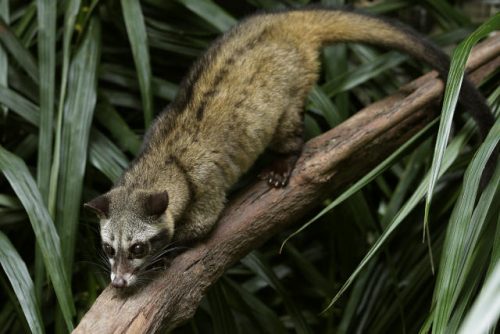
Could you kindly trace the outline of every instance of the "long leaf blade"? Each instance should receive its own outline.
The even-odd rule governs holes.
[[[7,87],[8,75],[8,62],[7,53],[3,46],[0,43],[0,87]],[[7,24],[9,21],[9,0],[0,0],[0,16]],[[0,110],[7,113],[7,108],[4,106],[0,106]]]
[[[125,155],[108,139],[101,132],[95,131],[90,141],[89,158],[91,164],[106,175],[112,181],[117,179],[128,163]],[[14,91],[0,86],[0,102],[19,115],[26,121],[35,126],[39,126],[39,108],[34,104]],[[135,139],[130,140],[135,148],[140,144]]]
[[[349,277],[326,308],[327,309],[333,306],[340,297],[350,286],[354,280],[373,258],[392,234],[426,194],[426,190],[430,179],[430,174],[428,173],[410,198],[402,207],[394,217],[390,223],[366,254],[363,259],[354,271]],[[443,160],[445,163],[439,173],[444,173],[458,157],[461,149],[466,141],[467,137],[470,137],[470,133],[465,133],[463,132],[454,139],[447,149]]]
[[[232,17],[220,7],[216,4],[210,0],[176,0],[204,19],[212,25],[222,32],[227,30],[236,23],[236,20]]]
[[[69,73],[69,67],[71,56],[71,42],[73,35],[75,24],[81,1],[79,0],[70,0],[66,2],[64,22],[63,53],[62,62],[62,67],[59,98],[57,115],[53,162],[52,161],[49,189],[48,206],[49,211],[52,216],[55,217],[56,211],[56,206],[58,187],[58,179],[61,160],[60,152],[61,150],[61,142],[63,115],[65,103],[68,77]]]
[[[11,284],[19,302],[32,333],[44,333],[44,328],[39,306],[35,296],[33,283],[25,263],[5,234],[0,231],[0,262]]]
[[[280,253],[286,243],[286,242],[304,230],[313,223],[337,206],[356,193],[373,180],[393,164],[394,164],[397,159],[401,157],[406,150],[432,127],[435,123],[434,122],[423,129],[410,140],[408,141],[392,154],[368,173],[338,196],[335,200],[324,208],[315,216],[286,238],[283,242],[280,248]]]
[[[56,24],[57,12],[56,1],[37,0],[38,28],[38,60],[39,76],[41,81],[39,87],[40,109],[39,137],[37,175],[37,182],[44,201],[48,200],[49,183],[50,175],[50,166],[52,158],[53,119],[54,99],[55,95],[56,35]]]
[[[464,75],[465,67],[467,59],[474,45],[482,38],[493,31],[500,29],[500,13],[498,13],[482,25],[468,38],[458,46],[453,55],[444,95],[444,100],[441,115],[441,119],[436,142],[435,150],[431,167],[431,177],[428,186],[426,201],[425,205],[424,228],[428,225],[428,220],[433,191],[437,182],[439,172],[441,167],[445,149],[450,135],[452,121],[460,90]]]
[[[38,70],[35,59],[29,51],[25,48],[21,42],[15,35],[10,28],[1,15],[0,18],[0,41],[5,48],[26,72],[31,78],[35,83],[38,83]]]
[[[459,334],[478,333],[476,334],[488,333],[490,329],[494,327],[500,316],[500,262],[498,262],[493,272],[485,283],[483,288],[480,294],[466,318],[459,331]]]
[[[451,217],[447,232],[442,259],[435,290],[435,306],[433,330],[437,332],[445,332],[455,304],[462,289],[470,264],[471,257],[479,237],[487,212],[486,208],[472,219],[475,200],[482,172],[489,158],[500,140],[500,121],[499,119],[477,152],[466,172],[464,179],[464,186]],[[484,193],[478,205],[484,205],[483,201],[486,199],[486,203],[491,202],[498,186],[498,170]]]
[[[67,272],[71,272],[80,207],[82,186],[86,163],[90,128],[97,97],[97,68],[100,56],[100,25],[96,19],[92,19],[84,39],[71,64],[68,85],[68,94],[64,110],[61,140],[61,160],[60,171],[58,180],[59,186],[57,205],[56,224],[61,237],[61,248],[65,257],[65,268]]]
[[[59,236],[44,204],[35,182],[29,172],[24,162],[16,156],[0,146],[0,167],[27,212],[38,243],[42,251],[45,265],[47,268],[62,311],[65,319],[68,330],[72,330],[72,316],[75,312],[69,283],[64,268]]]
[[[0,103],[1,103],[18,114],[27,121],[32,124],[38,126],[40,121],[39,116],[39,108],[34,104],[30,101],[14,91],[8,88],[0,86]]]
[[[246,256],[241,262],[251,269],[262,278],[268,282],[279,294],[283,299],[283,301],[294,323],[297,333],[312,333],[306,321],[298,308],[292,301],[288,293],[284,288],[270,267],[263,262],[263,259],[254,252]]]
[[[144,120],[147,128],[151,123],[153,118],[153,109],[152,75],[151,71],[150,58],[148,48],[148,39],[147,37],[145,23],[140,4],[138,0],[121,0],[123,14],[125,21],[128,36],[132,50],[141,92],[143,109],[144,109]]]

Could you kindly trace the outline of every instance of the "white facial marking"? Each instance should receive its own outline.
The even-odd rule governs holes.
[[[136,282],[137,278],[137,276],[129,273],[126,273],[124,276],[125,281],[127,282],[127,286],[131,286],[132,285]]]
[[[167,209],[160,219],[162,219],[163,222],[167,229],[169,235],[172,236],[174,233],[174,218],[172,212],[167,207]]]
[[[132,258],[131,263],[134,268],[138,268],[140,266],[145,262],[145,258],[140,258],[142,259],[133,259]]]
[[[132,246],[137,243],[143,243],[148,245],[150,239],[158,234],[161,230],[166,228],[170,235],[173,235],[174,223],[173,215],[168,209],[159,219],[155,224],[149,221],[143,221],[139,218],[125,218],[124,216],[112,217],[109,219],[101,219],[100,224],[100,231],[102,242],[109,244],[120,258],[107,258],[112,269],[110,277],[112,281],[122,277],[126,281],[126,286],[131,286],[137,283],[140,272],[139,268],[147,261],[148,254],[142,258],[129,258],[129,251]]]
[[[101,237],[102,241],[111,245],[114,247],[112,240],[112,232],[110,226],[110,219],[102,219],[100,222],[100,229]]]

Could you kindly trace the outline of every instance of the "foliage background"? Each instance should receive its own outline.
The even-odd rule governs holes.
[[[186,0],[165,1],[159,0],[81,0],[54,1],[0,0],[0,171],[0,260],[4,271],[0,272],[0,333],[41,332],[65,333],[75,325],[109,281],[106,266],[101,257],[96,219],[81,210],[81,203],[108,189],[140,148],[140,139],[151,120],[175,95],[177,86],[190,65],[217,36],[254,10],[298,7],[307,4],[307,0],[258,0],[236,1]],[[422,198],[428,183],[424,178],[432,162],[435,130],[418,138],[416,147],[405,151],[394,164],[285,244],[282,254],[278,252],[282,242],[294,230],[284,231],[229,270],[210,291],[193,319],[175,333],[375,333],[458,332],[481,290],[485,294],[477,305],[493,311],[471,313],[469,326],[494,324],[498,317],[500,237],[498,199],[498,171],[482,197],[476,196],[478,172],[500,136],[498,123],[487,145],[480,146],[468,116],[459,116],[442,163],[449,167],[436,185],[429,220],[429,243],[437,275],[433,275],[427,243],[422,243],[424,204]],[[308,138],[328,130],[364,106],[396,90],[399,86],[422,73],[423,66],[396,52],[351,44],[325,48],[321,80],[311,93],[307,105],[306,128]],[[438,0],[348,1],[369,12],[398,18],[414,27],[448,50],[467,37],[488,15],[478,16],[478,3],[473,3],[474,13],[463,9],[472,4]],[[482,83],[481,89],[498,115],[499,91],[498,73]],[[322,312],[346,281],[352,284],[331,308]],[[317,211],[304,218],[304,224],[335,199],[317,204]],[[345,1],[325,0],[320,3],[341,6]],[[369,252],[376,245],[378,252]]]

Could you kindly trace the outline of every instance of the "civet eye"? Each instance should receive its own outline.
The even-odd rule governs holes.
[[[147,251],[146,246],[144,243],[136,243],[130,247],[129,252],[136,258],[141,258],[145,256]]]
[[[110,245],[106,243],[103,244],[103,249],[106,255],[110,258],[114,257],[115,253],[115,252],[114,248]]]

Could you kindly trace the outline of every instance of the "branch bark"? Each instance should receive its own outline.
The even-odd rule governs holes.
[[[193,316],[206,291],[224,272],[227,268],[279,231],[295,222],[315,205],[319,199],[339,192],[379,163],[433,119],[444,85],[435,72],[431,72],[406,85],[398,92],[365,108],[337,127],[309,141],[306,145],[287,187],[283,189],[270,189],[262,182],[257,182],[236,196],[226,208],[216,228],[207,240],[177,257],[169,268],[155,280],[138,292],[124,297],[111,287],[105,289],[73,333],[154,333],[161,329],[172,329]],[[474,48],[469,64],[473,81],[479,82],[500,67],[500,35],[495,35]]]

